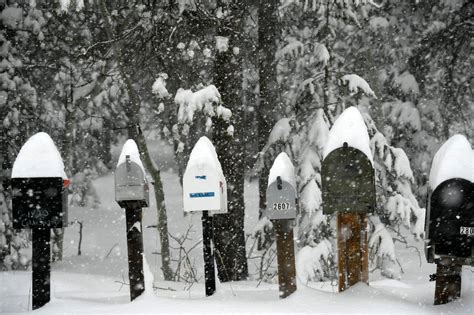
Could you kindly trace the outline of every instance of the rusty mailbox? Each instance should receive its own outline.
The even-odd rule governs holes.
[[[149,203],[149,188],[145,173],[141,165],[131,159],[130,155],[126,155],[124,162],[118,165],[115,174],[115,198],[117,202],[122,208],[135,207],[148,207]]]
[[[474,265],[474,184],[468,180],[460,178],[453,178],[445,181],[440,184],[429,194],[425,228],[427,241],[425,245],[425,252],[428,262],[434,263],[437,258],[442,257],[454,257],[464,259],[466,265]]]
[[[375,180],[374,169],[370,161],[363,152],[344,143],[344,146],[333,151],[327,155],[322,164],[321,177],[322,184],[323,210],[325,214],[352,212],[369,213],[373,212],[375,207]]]

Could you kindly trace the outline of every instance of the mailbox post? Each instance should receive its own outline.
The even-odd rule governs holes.
[[[130,139],[124,145],[117,166],[115,174],[115,198],[120,207],[125,208],[126,219],[127,239],[128,260],[129,270],[130,296],[132,301],[143,293],[145,289],[144,282],[143,259],[142,215],[142,208],[149,206],[149,190],[143,166],[141,162],[138,149],[136,143]]]
[[[278,275],[280,298],[286,298],[297,290],[293,232],[293,221],[296,217],[297,211],[296,193],[294,169],[291,161],[286,153],[280,153],[275,160],[269,174],[268,186],[266,194],[267,204],[266,216],[270,219],[275,229],[277,250],[278,270]]]
[[[46,133],[40,132],[28,139],[19,152],[12,169],[12,192],[13,228],[18,229],[30,228],[32,232],[32,303],[33,309],[38,309],[50,301],[50,277],[51,269],[50,262],[51,258],[50,239],[50,228],[64,228],[67,224],[67,187],[69,182],[64,171],[64,165],[59,153],[52,140]]]
[[[425,232],[426,239],[425,246],[425,253],[428,263],[437,263],[437,270],[433,280],[436,280],[434,305],[444,304],[461,297],[461,277],[462,265],[469,265],[474,266],[474,185],[473,162],[471,158],[472,150],[468,141],[462,135],[455,135],[448,140],[439,150],[434,157],[430,173]]]
[[[191,153],[183,178],[183,204],[185,212],[202,212],[203,246],[204,267],[205,279],[205,292],[206,296],[210,296],[214,294],[216,290],[214,259],[213,246],[212,248],[213,235],[212,216],[218,214],[227,213],[227,184],[224,176],[213,145],[207,137],[201,137],[195,145]]]
[[[329,133],[328,140],[324,150],[324,158],[321,168],[321,177],[323,208],[323,214],[337,214],[337,248],[338,270],[338,285],[339,291],[343,291],[360,281],[368,284],[368,220],[367,213],[373,212],[375,207],[375,175],[370,148],[367,128],[359,111],[354,107],[348,107],[335,122]]]

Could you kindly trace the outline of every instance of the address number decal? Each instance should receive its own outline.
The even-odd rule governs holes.
[[[290,203],[286,202],[287,203],[273,203],[273,210],[279,211],[286,210],[290,209]]]
[[[474,227],[460,227],[460,234],[463,235],[474,236]]]

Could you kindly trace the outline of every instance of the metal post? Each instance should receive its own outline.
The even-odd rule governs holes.
[[[44,227],[32,228],[32,300],[33,310],[38,309],[50,301],[50,279],[51,269],[50,262],[51,258],[50,243],[50,228]]]
[[[144,292],[143,252],[142,222],[142,209],[139,207],[127,207],[125,213],[126,211],[127,240],[128,258],[129,272],[130,294],[131,301],[132,301]]]
[[[278,270],[278,275],[280,298],[286,298],[297,290],[296,282],[296,278],[295,257],[294,253],[293,230],[291,223],[292,220],[272,220],[276,235]]]
[[[454,300],[461,296],[461,279],[462,265],[457,264],[453,263],[447,258],[437,263],[436,283],[435,290],[435,296],[434,305],[445,304]]]
[[[212,216],[209,216],[208,211],[203,211],[202,216],[203,242],[204,269],[205,273],[205,290],[206,296],[210,296],[214,294],[216,290],[215,272],[214,265],[214,256],[213,251],[211,245],[211,240],[213,240],[213,230]]]

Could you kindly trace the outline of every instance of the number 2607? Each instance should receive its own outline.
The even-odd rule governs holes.
[[[273,203],[273,210],[288,210],[290,207],[290,203]]]

